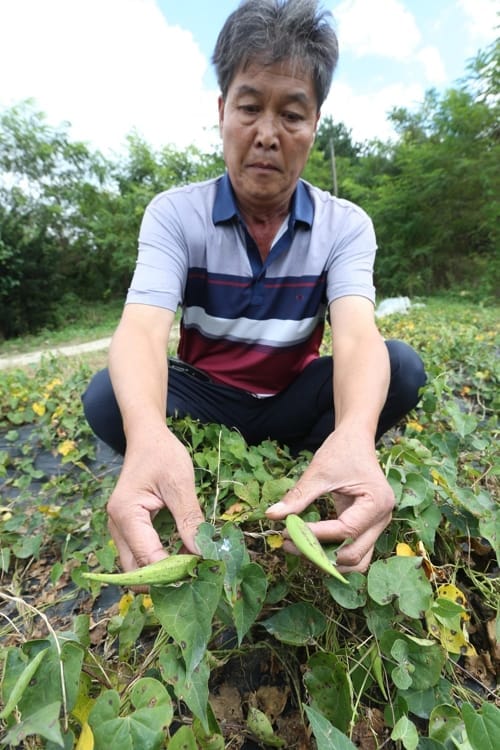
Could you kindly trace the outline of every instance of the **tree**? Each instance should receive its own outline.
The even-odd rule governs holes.
[[[352,141],[351,132],[343,123],[334,123],[333,118],[329,115],[321,119],[316,136],[314,146],[312,150],[303,177],[307,180],[321,188],[334,194],[346,197],[343,190],[343,185],[351,166],[357,162],[361,152],[361,146]]]
[[[35,110],[30,101],[6,110],[0,117],[0,213],[2,220],[0,228],[0,302],[1,336],[12,336],[39,328],[55,319],[58,306],[65,292],[78,292],[79,269],[93,249],[93,239],[82,220],[82,207],[98,193],[105,171],[104,161],[91,153],[85,144],[69,142],[66,125],[55,129],[46,124],[44,116]]]
[[[99,210],[89,219],[92,230],[97,239],[98,255],[106,261],[107,269],[103,277],[106,294],[123,297],[128,287],[133,272],[137,251],[137,239],[144,210],[155,195],[172,187],[217,176],[224,171],[223,159],[220,153],[204,154],[192,146],[180,152],[168,146],[155,152],[147,142],[134,134],[128,137],[128,154],[111,169],[113,189],[101,194]]]
[[[192,147],[180,152],[168,147],[155,153],[146,142],[132,133],[129,138],[129,153],[117,163],[111,163],[82,143],[69,141],[67,124],[52,128],[29,101],[2,112],[0,119],[0,300],[1,336],[10,337],[36,330],[56,322],[61,312],[67,321],[75,301],[124,297],[133,271],[139,227],[144,210],[155,194],[170,187],[215,176],[223,171],[223,161],[220,153],[204,154]]]
[[[375,221],[380,247],[377,263],[378,284],[388,293],[426,294],[436,289],[458,285],[475,286],[485,293],[493,292],[494,270],[498,271],[499,203],[500,188],[498,166],[500,160],[498,86],[498,76],[492,74],[492,59],[498,60],[498,42],[487,55],[481,55],[473,62],[474,86],[468,78],[457,88],[453,88],[441,95],[431,89],[415,114],[399,108],[390,115],[400,137],[392,152],[392,175],[386,173],[367,197],[367,208]]]

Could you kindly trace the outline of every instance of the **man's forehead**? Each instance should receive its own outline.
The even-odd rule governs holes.
[[[241,84],[235,86],[233,92],[235,97],[253,96],[256,97],[262,96],[264,92],[262,87],[250,85],[250,84],[241,83]],[[288,89],[281,92],[282,98],[288,101],[306,104],[310,102],[311,98],[304,90],[297,89],[297,90]]]
[[[237,71],[229,87],[236,96],[248,95],[261,95],[271,89],[277,88],[286,98],[300,101],[304,103],[309,102],[314,93],[314,88],[312,76],[303,70],[286,63],[281,63],[270,65],[261,65],[254,63]]]

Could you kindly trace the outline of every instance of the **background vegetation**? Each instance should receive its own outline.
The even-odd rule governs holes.
[[[442,95],[431,89],[415,113],[396,108],[390,116],[399,136],[392,142],[355,143],[345,126],[327,117],[323,120],[304,177],[323,188],[358,203],[373,217],[379,240],[376,279],[380,295],[417,295],[465,286],[484,298],[493,296],[498,275],[500,126],[499,77],[500,41],[473,59],[463,81]],[[66,321],[72,310],[85,301],[123,300],[133,270],[139,225],[146,204],[157,193],[172,186],[216,176],[224,170],[220,153],[202,153],[194,146],[181,152],[168,146],[156,152],[136,134],[129,137],[127,155],[115,162],[105,158],[82,143],[70,141],[66,126],[52,127],[29,101],[2,112],[0,119],[0,336],[7,339]]]

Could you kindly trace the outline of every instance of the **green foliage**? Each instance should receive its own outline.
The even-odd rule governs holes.
[[[114,690],[104,691],[98,698],[89,715],[89,724],[93,731],[95,750],[104,750],[111,747],[122,747],[127,750],[158,750],[163,746],[164,730],[171,722],[173,715],[172,702],[166,688],[153,678],[143,678],[136,682],[130,692],[129,700],[133,710],[128,712],[126,716],[120,716],[120,694]]]
[[[82,415],[80,396],[91,374],[87,366],[67,360],[45,359],[37,369],[0,371],[0,572],[2,580],[0,747],[65,748],[105,747],[222,749],[234,739],[229,724],[215,716],[214,697],[233,659],[266,663],[265,682],[284,662],[289,683],[270,686],[283,695],[283,706],[273,712],[274,703],[253,704],[254,687],[242,696],[243,713],[232,721],[238,733],[270,747],[291,746],[285,727],[308,723],[318,750],[356,747],[361,731],[370,731],[378,748],[398,743],[406,749],[425,748],[471,747],[475,750],[493,750],[499,743],[499,710],[495,705],[494,682],[473,672],[475,653],[489,653],[488,632],[498,630],[498,478],[499,413],[498,308],[476,305],[465,295],[446,300],[433,298],[406,314],[381,319],[382,335],[406,340],[422,353],[429,378],[418,409],[378,445],[379,459],[398,499],[392,522],[379,541],[369,572],[347,574],[348,585],[324,575],[306,560],[285,555],[281,547],[283,524],[268,522],[263,510],[291,487],[308,463],[308,454],[292,460],[287,450],[270,441],[249,448],[236,432],[183,419],[171,425],[192,453],[199,497],[207,519],[197,535],[204,560],[190,582],[153,587],[149,595],[128,593],[84,582],[84,571],[116,568],[116,550],[107,532],[105,506],[115,480],[110,466],[96,463],[96,446]],[[154,520],[170,553],[180,547],[168,512]],[[324,497],[308,510],[316,518],[332,512],[330,498]],[[67,602],[69,615],[62,618],[58,607]],[[116,605],[103,613],[105,597]],[[53,457],[50,470],[41,458]]]
[[[106,168],[102,158],[91,154],[83,143],[70,143],[66,127],[54,128],[46,124],[42,114],[35,111],[29,102],[4,112],[0,117],[0,171],[4,174],[0,186],[0,304],[1,336],[10,337],[31,331],[55,321],[58,301],[68,292],[77,291],[83,259],[92,257],[94,249],[92,239],[81,216],[84,205],[94,204]]]
[[[216,176],[224,170],[220,154],[202,154],[195,146],[179,152],[167,146],[156,153],[138,136],[130,134],[128,156],[115,164],[92,151],[83,143],[70,141],[67,126],[51,127],[29,101],[0,113],[0,304],[0,337],[9,338],[36,331],[46,326],[55,327],[79,301],[92,301],[124,296],[129,284],[135,261],[137,236],[144,209],[155,194],[172,186]]]
[[[499,45],[497,41],[490,49],[486,57],[479,55],[473,66],[476,82],[466,79],[460,88],[451,89],[441,96],[432,90],[428,92],[419,110],[414,113],[401,109],[394,110],[391,116],[401,138],[393,147],[391,157],[393,172],[382,177],[365,205],[377,228],[380,246],[377,269],[380,284],[386,292],[421,294],[433,290],[461,285],[477,288],[484,295],[495,294],[494,279],[498,274],[499,178],[496,166],[500,157],[500,144],[498,138],[498,80],[493,79],[491,71],[499,65]]]
[[[418,295],[463,286],[487,297],[497,295],[495,282],[500,272],[498,256],[500,216],[499,204],[500,182],[497,166],[500,159],[500,145],[498,136],[500,44],[498,40],[471,62],[467,76],[461,83],[442,94],[430,89],[417,110],[395,109],[390,116],[399,136],[395,142],[353,144],[345,127],[326,118],[319,130],[314,150],[304,176],[324,189],[332,191],[332,145],[334,145],[338,195],[361,205],[373,219],[379,246],[376,267],[377,287],[381,293]]]
[[[349,738],[329,722],[324,715],[310,706],[305,706],[305,711],[309,720],[313,733],[317,743],[317,750],[330,750],[334,747],[337,750],[355,750],[356,746]]]

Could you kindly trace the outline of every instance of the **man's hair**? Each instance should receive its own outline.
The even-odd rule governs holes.
[[[254,63],[265,66],[287,61],[299,72],[311,73],[319,110],[329,91],[333,74],[338,58],[338,44],[336,35],[331,23],[331,13],[319,9],[318,0],[243,0],[235,11],[229,15],[218,37],[212,58],[222,96],[226,98],[229,87],[236,73]]]

